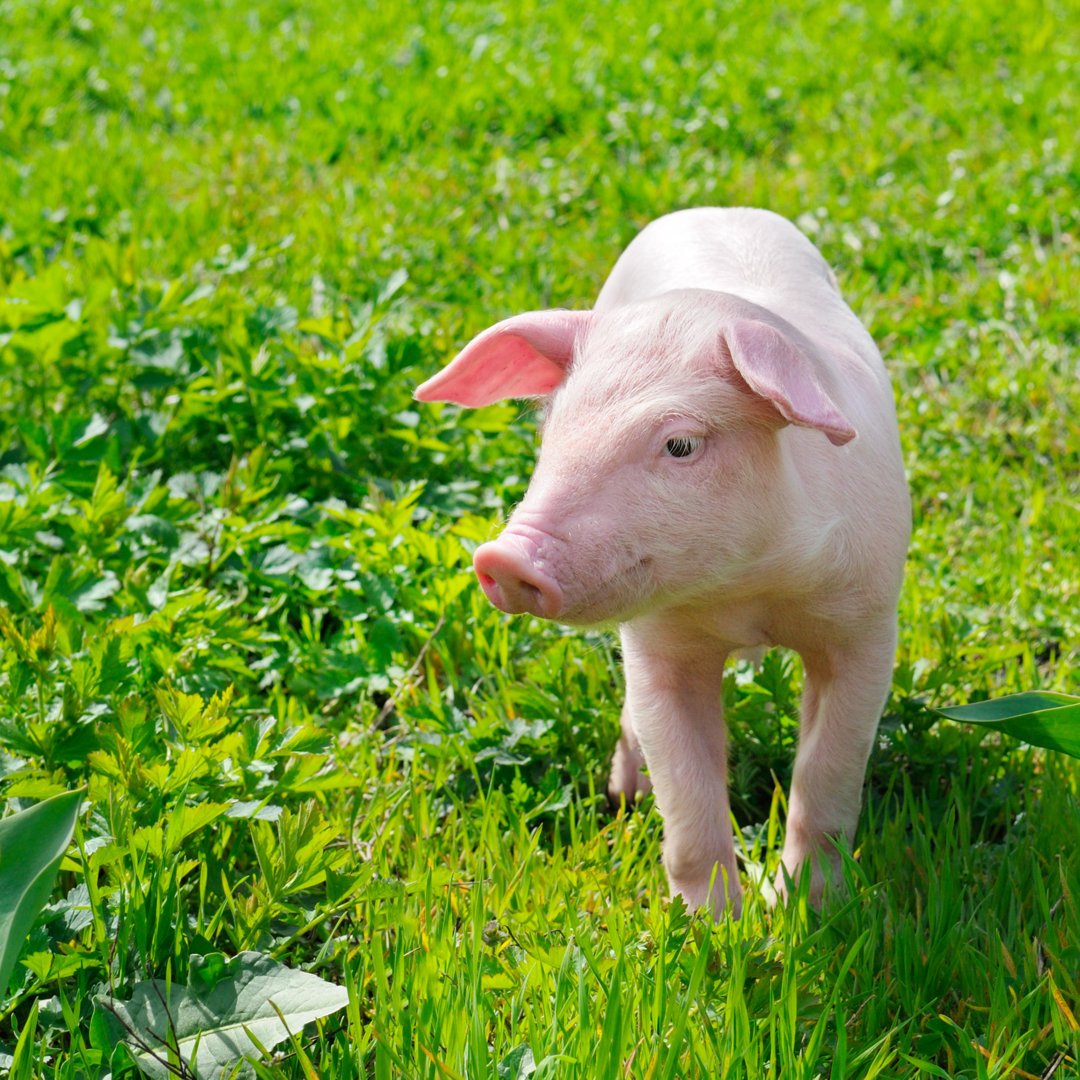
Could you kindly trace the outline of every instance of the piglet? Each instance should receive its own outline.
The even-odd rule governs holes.
[[[703,208],[672,213],[649,224],[619,257],[592,310],[544,310],[513,316],[482,332],[443,370],[417,388],[416,398],[479,407],[507,398],[546,398],[541,450],[527,493],[498,537],[475,550],[474,567],[482,589],[497,608],[577,625],[618,624],[625,668],[626,697],[608,792],[631,800],[651,786],[664,821],[663,857],[671,892],[716,914],[742,903],[729,810],[721,689],[725,659],[734,652],[785,646],[801,654],[805,673],[799,742],[790,794],[779,891],[809,863],[814,902],[839,865],[837,842],[851,842],[857,821],[865,767],[891,681],[897,632],[897,601],[910,530],[910,508],[890,382],[875,343],[842,298],[823,256],[793,224],[764,210]]]

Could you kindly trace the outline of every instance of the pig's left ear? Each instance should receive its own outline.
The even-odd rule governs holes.
[[[753,391],[772,403],[779,413],[792,424],[821,430],[834,445],[842,445],[856,437],[856,431],[821,386],[806,354],[780,332],[766,323],[749,320],[736,320],[723,332],[734,366]]]
[[[441,371],[416,389],[413,396],[420,401],[447,401],[469,407],[479,407],[509,398],[542,396],[553,390],[564,378],[578,335],[584,331],[593,316],[591,311],[548,310],[521,314],[505,320],[480,333]]]

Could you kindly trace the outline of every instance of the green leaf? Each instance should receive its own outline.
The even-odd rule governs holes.
[[[104,1050],[123,1039],[139,1068],[151,1078],[171,1076],[167,1063],[170,1048],[201,1077],[219,1076],[247,1055],[261,1056],[260,1046],[269,1050],[292,1034],[298,1034],[305,1024],[347,1006],[348,991],[309,973],[288,968],[265,955],[244,951],[228,962],[219,955],[193,956],[188,987],[153,979],[136,985],[130,1001],[99,997],[92,1028],[95,1045]],[[254,1071],[247,1063],[228,1075],[253,1077]]]
[[[497,1066],[497,1072],[500,1080],[526,1080],[536,1072],[537,1068],[531,1048],[526,1044],[521,1044],[509,1052]]]
[[[1009,735],[1026,743],[1080,757],[1080,698],[1062,693],[1040,691],[1021,693],[966,705],[934,710],[940,714],[955,721],[982,725]]]
[[[0,821],[0,997],[5,996],[9,979],[25,940],[38,914],[47,902],[61,861],[71,841],[83,794],[81,790],[55,796]]]

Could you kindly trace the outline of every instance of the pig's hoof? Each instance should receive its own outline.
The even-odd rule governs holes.
[[[826,855],[796,863],[792,860],[793,871],[782,861],[774,880],[775,902],[782,906],[787,904],[792,895],[797,895],[804,887],[803,877],[808,875],[810,879],[806,893],[807,900],[811,908],[820,911],[828,900],[843,899],[847,892],[843,875],[839,865]]]
[[[723,872],[718,870],[715,877],[711,877],[709,881],[692,885],[670,881],[672,896],[680,895],[689,910],[703,910],[711,916],[714,921],[721,921],[728,912],[735,920],[741,917],[743,902],[743,892],[737,874],[733,877],[726,877]]]
[[[653,789],[649,776],[643,772],[637,771],[628,775],[622,775],[613,770],[607,789],[609,801],[616,810],[623,799],[628,807],[647,794]]]
[[[613,757],[610,777],[607,790],[609,799],[613,807],[617,809],[622,799],[629,806],[652,790],[651,780],[645,771],[645,760],[639,749],[629,746],[625,739],[620,739]]]

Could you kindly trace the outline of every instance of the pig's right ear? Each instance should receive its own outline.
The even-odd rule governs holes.
[[[521,314],[502,321],[479,334],[441,371],[416,389],[413,396],[419,401],[446,401],[469,407],[479,407],[509,398],[542,396],[554,389],[564,378],[577,338],[589,326],[593,312],[550,310]]]
[[[743,319],[734,321],[724,334],[735,368],[753,391],[771,403],[784,419],[793,424],[818,430],[824,433],[834,445],[842,445],[856,437],[856,431],[820,384],[811,361],[799,347],[777,329],[763,322]]]

